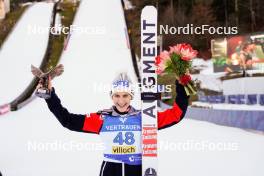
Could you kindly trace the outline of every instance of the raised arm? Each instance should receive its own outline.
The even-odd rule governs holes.
[[[51,93],[51,98],[45,100],[48,106],[48,107],[62,125],[67,128],[73,131],[84,132],[90,133],[94,133],[98,134],[100,131],[103,121],[100,117],[100,115],[95,113],[87,114],[75,114],[71,113],[64,107],[62,105],[60,100],[56,94],[54,88],[52,88]]]
[[[176,91],[177,95],[174,103],[172,108],[170,109],[168,109],[162,112],[158,112],[158,127],[159,129],[163,129],[171,126],[176,124],[184,118],[182,117],[184,117],[188,107],[188,104],[189,96],[186,95],[185,91],[183,86],[176,81]]]

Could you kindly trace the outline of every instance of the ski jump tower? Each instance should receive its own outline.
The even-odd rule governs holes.
[[[0,0],[0,20],[5,18],[6,12],[7,14],[10,10],[10,0]]]

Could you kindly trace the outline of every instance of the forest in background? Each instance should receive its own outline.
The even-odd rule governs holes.
[[[195,26],[208,25],[218,27],[218,26],[229,27],[238,27],[238,34],[244,34],[262,32],[264,31],[264,10],[262,9],[264,6],[264,1],[260,0],[143,0],[130,0],[134,8],[125,11],[129,32],[131,39],[131,44],[133,49],[138,56],[140,56],[140,18],[141,10],[147,5],[154,5],[158,10],[158,19],[159,25],[180,26],[185,26],[188,24],[192,24]],[[213,35],[207,33],[203,35],[191,34],[193,35],[171,35],[169,34],[163,35],[163,49],[168,49],[168,46],[178,43],[184,42],[189,43],[197,50],[199,51],[199,57],[206,59],[211,58],[210,45],[211,39],[227,37],[231,37],[233,35],[219,35],[215,34]]]

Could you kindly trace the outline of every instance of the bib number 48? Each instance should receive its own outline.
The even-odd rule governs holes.
[[[123,145],[125,143],[127,145],[131,145],[135,143],[134,134],[131,132],[126,132],[125,131],[124,136],[122,132],[119,132],[116,137],[115,137],[113,141],[114,143],[118,143],[119,145]]]

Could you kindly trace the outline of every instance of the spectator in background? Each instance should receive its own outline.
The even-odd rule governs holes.
[[[238,44],[235,49],[235,51],[238,55],[241,51],[242,47],[242,42],[241,39],[238,43]]]
[[[0,20],[4,19],[5,17],[5,12],[4,1],[2,0],[0,0]],[[0,176],[1,176],[1,175],[0,174]]]
[[[239,71],[241,68],[242,62],[240,56],[240,55],[242,48],[242,41],[238,41],[238,43],[235,49],[235,52],[229,57],[227,59],[226,65],[225,72],[230,73],[234,72],[235,71]]]
[[[242,49],[240,53],[241,65],[243,72],[243,76],[246,76],[246,71],[247,69],[251,69],[252,67],[252,55],[254,51],[254,44],[250,43],[251,42],[247,42],[242,45]]]

